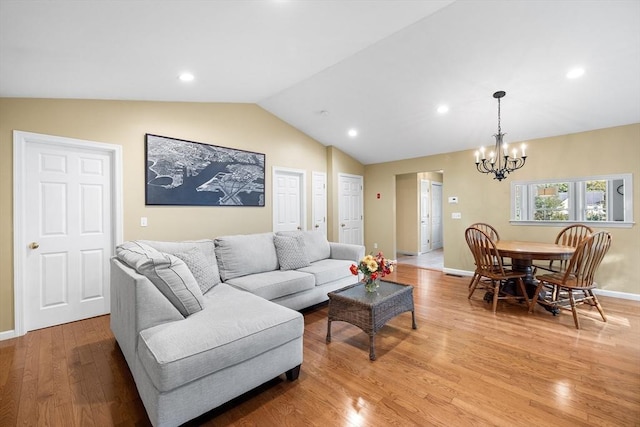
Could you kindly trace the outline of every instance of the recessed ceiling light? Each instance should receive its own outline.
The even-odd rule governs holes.
[[[585,72],[586,71],[582,68],[578,67],[578,68],[571,69],[566,75],[567,78],[572,79],[578,78],[582,76]]]
[[[353,138],[354,136],[355,138],[358,134],[358,131],[355,129],[351,129],[348,131],[348,135]]]
[[[179,75],[179,79],[184,82],[189,82],[194,80],[194,75],[188,72],[184,72]]]
[[[449,107],[446,105],[441,105],[437,107],[437,112],[441,114],[447,113],[449,111]]]

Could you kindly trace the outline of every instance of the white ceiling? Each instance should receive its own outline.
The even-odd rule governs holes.
[[[489,146],[497,129],[497,104],[491,95],[499,89],[508,92],[502,103],[502,127],[507,143],[640,122],[640,0],[419,1],[309,0],[202,1],[0,0],[0,97],[31,97],[255,103],[322,143],[335,146],[366,164]],[[564,74],[577,65],[586,69],[583,77],[569,81]],[[188,70],[196,76],[192,83],[178,81],[178,73]],[[357,128],[360,134],[354,139],[346,135],[349,128]],[[442,103],[451,109],[444,115],[435,111]]]

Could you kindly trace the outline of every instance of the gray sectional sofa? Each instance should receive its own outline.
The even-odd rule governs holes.
[[[289,380],[297,379],[302,359],[304,320],[298,310],[320,303],[328,298],[327,293],[353,283],[357,280],[349,271],[349,266],[362,258],[365,247],[329,242],[319,232],[293,232],[224,236],[214,239],[178,242],[140,241],[126,242],[118,246],[111,268],[111,328],[128,364],[152,424],[156,426],[179,425],[224,403],[284,373]]]

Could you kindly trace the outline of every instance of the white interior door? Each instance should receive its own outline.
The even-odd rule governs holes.
[[[327,224],[326,220],[327,212],[327,200],[326,177],[326,173],[317,172],[313,172],[312,179],[312,189],[313,193],[312,206],[313,215],[312,222],[313,230],[322,232],[327,237]]]
[[[339,216],[340,220],[339,227],[339,242],[346,243],[364,245],[363,232],[363,180],[362,176],[339,174]]]
[[[15,294],[24,301],[23,324],[17,326],[21,334],[32,330],[106,314],[110,312],[110,259],[120,238],[120,226],[116,224],[116,208],[120,206],[120,193],[116,191],[119,169],[115,167],[116,157],[112,148],[104,149],[107,144],[95,145],[57,137],[16,132],[14,146],[20,145],[13,165],[21,169],[14,174],[19,182],[14,190],[22,191],[16,212],[21,211],[24,222],[18,223],[16,241],[16,258],[23,267],[18,269],[16,284],[22,290]]]
[[[427,253],[430,249],[430,222],[429,218],[430,212],[430,181],[426,180],[420,180],[420,253]]]
[[[442,184],[437,182],[432,182],[431,187],[431,232],[432,236],[431,249],[434,250],[443,247],[443,236],[442,209]]]
[[[305,186],[305,172],[298,170],[278,168],[274,168],[273,181],[273,216],[274,220],[273,229],[274,232],[283,231],[292,231],[305,229],[306,218],[304,190]]]

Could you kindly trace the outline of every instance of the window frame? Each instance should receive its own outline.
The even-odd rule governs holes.
[[[630,228],[634,224],[633,215],[633,175],[631,173],[619,174],[601,175],[571,178],[554,178],[535,180],[511,181],[510,204],[510,224],[515,225],[540,226],[564,226],[576,223],[583,223],[597,227]],[[619,186],[619,182],[622,181],[624,190],[623,198],[623,221],[592,221],[586,220],[586,185],[587,181],[607,181],[607,194],[614,194]],[[536,195],[534,190],[535,186],[543,184],[557,184],[559,183],[568,184],[569,201],[567,208],[569,215],[569,220],[534,220],[535,200]],[[613,197],[606,197],[607,218],[611,218]]]

